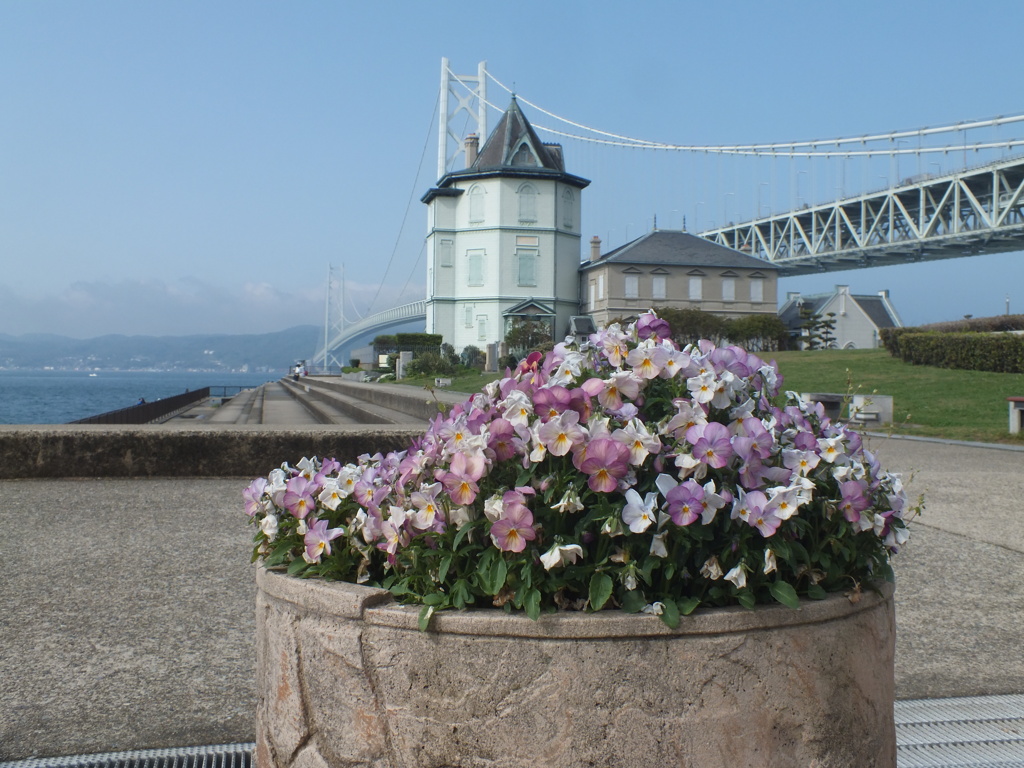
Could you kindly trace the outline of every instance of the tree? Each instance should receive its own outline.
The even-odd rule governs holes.
[[[784,322],[775,314],[757,314],[726,321],[726,334],[730,342],[744,347],[753,352],[762,352],[777,351],[785,347],[789,334]]]
[[[836,312],[829,312],[819,322],[818,332],[820,336],[823,348],[831,349],[836,347],[836,337],[834,332],[836,325]]]
[[[717,345],[723,341],[726,335],[726,321],[720,316],[697,309],[654,308],[657,315],[668,323],[672,331],[672,339],[681,347],[706,338]]]
[[[543,344],[552,340],[552,334],[550,324],[545,320],[535,320],[518,317],[512,318],[506,331],[504,339],[511,353],[521,357],[527,353],[535,350]]]
[[[468,367],[475,368],[482,370],[486,363],[486,356],[477,346],[469,345],[463,349],[461,356],[462,364]]]

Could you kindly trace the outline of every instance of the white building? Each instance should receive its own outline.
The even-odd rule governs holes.
[[[833,333],[835,337],[834,347],[844,349],[876,348],[880,346],[880,329],[890,327],[902,327],[902,322],[890,299],[888,290],[882,290],[875,294],[851,294],[848,285],[836,285],[833,294],[802,295],[798,292],[787,293],[787,300],[779,310],[779,315],[795,338],[805,334],[802,329],[808,315],[817,315],[826,319],[831,313],[836,324]]]
[[[578,286],[581,251],[580,213],[582,192],[590,181],[565,172],[561,146],[542,143],[514,99],[478,154],[475,135],[466,140],[467,169],[446,174],[421,200],[428,205],[426,332],[439,334],[458,351],[471,344],[482,349],[489,343],[502,341],[508,322],[519,315],[548,321],[555,339],[566,334],[571,316],[579,314]]]

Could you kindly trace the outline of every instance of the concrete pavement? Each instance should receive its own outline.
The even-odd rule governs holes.
[[[254,740],[254,665],[253,572],[248,562],[251,534],[241,510],[241,492],[249,479],[116,479],[0,480],[0,660],[4,694],[0,708],[0,759]],[[1024,655],[1020,650],[1024,620],[1024,531],[1019,522],[1024,504],[1024,452],[871,437],[885,467],[907,472],[909,492],[928,494],[927,513],[912,525],[912,540],[897,560],[897,694],[899,698],[944,697],[1024,692]]]

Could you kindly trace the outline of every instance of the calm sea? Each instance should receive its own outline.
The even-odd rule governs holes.
[[[0,424],[60,424],[134,405],[142,398],[148,402],[207,386],[255,386],[278,378],[285,374],[265,373],[120,372],[98,372],[93,376],[86,372],[60,371],[0,371]]]

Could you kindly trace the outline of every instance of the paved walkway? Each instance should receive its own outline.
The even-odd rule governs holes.
[[[0,712],[0,761],[29,757],[186,745],[245,742],[254,740],[254,586],[248,554],[252,538],[241,511],[241,493],[248,479],[0,480],[0,676],[4,690]],[[902,699],[1024,693],[1024,590],[1024,452],[880,438],[871,440],[886,467],[908,472],[910,493],[928,493],[927,514],[914,524],[912,541],[897,560],[897,696]]]

